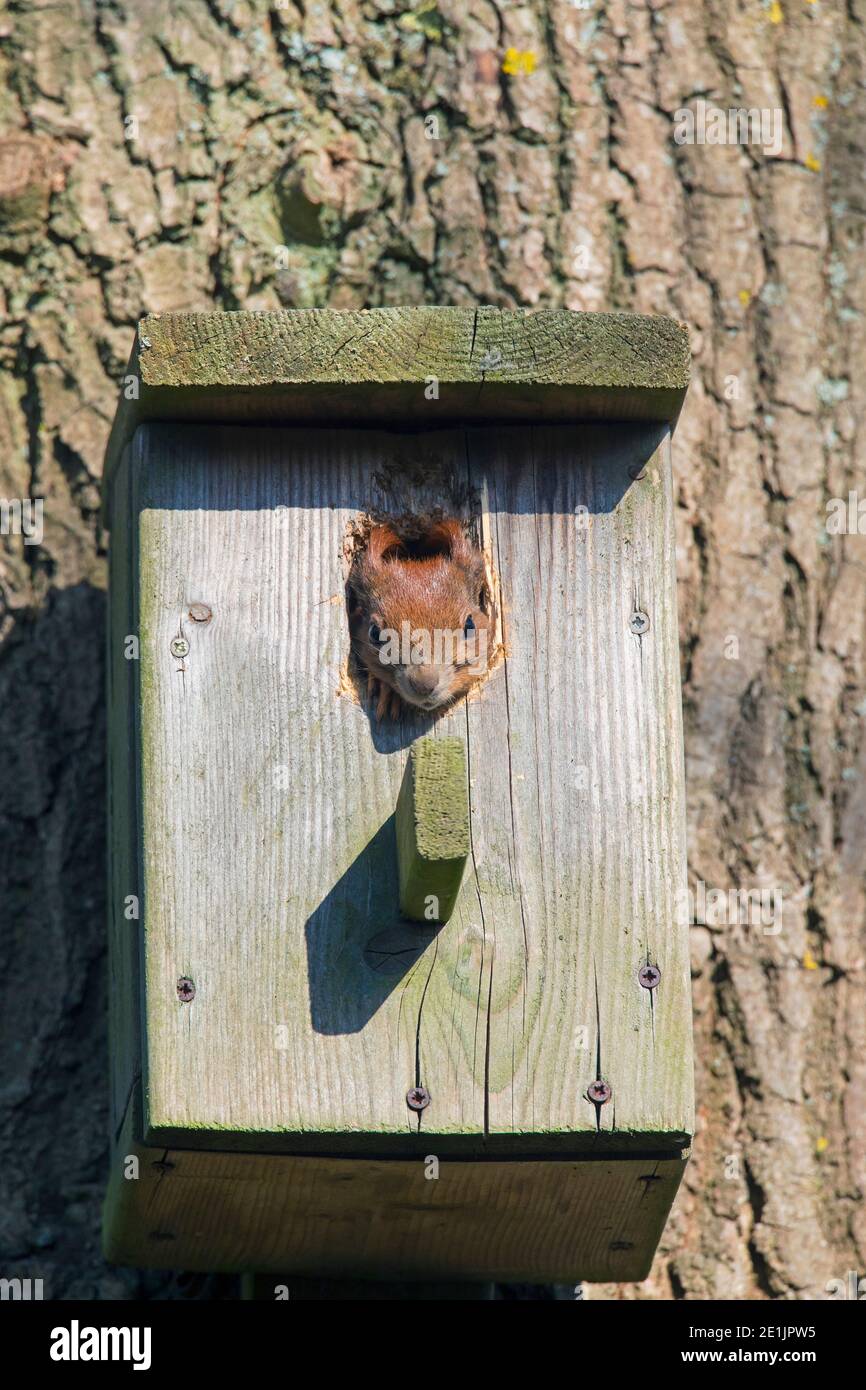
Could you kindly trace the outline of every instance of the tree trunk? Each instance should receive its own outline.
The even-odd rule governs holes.
[[[713,890],[774,889],[784,902],[772,923],[737,925],[730,909],[692,930],[699,1124],[693,1161],[647,1283],[587,1289],[588,1297],[825,1298],[827,1281],[866,1267],[866,1022],[863,837],[866,829],[865,536],[828,534],[826,501],[865,491],[864,452],[866,1],[538,0],[531,6],[437,0],[403,8],[394,0],[72,0],[11,9],[0,20],[0,499],[44,499],[44,536],[0,536],[0,913],[5,949],[0,1234],[3,1273],[44,1277],[46,1297],[189,1296],[165,1275],[108,1269],[99,1256],[98,1225],[106,1162],[104,669],[105,547],[97,506],[102,456],[138,314],[157,310],[488,303],[504,307],[616,308],[675,315],[691,327],[694,377],[675,441],[692,882]],[[677,144],[673,112],[697,101],[779,113],[779,144]],[[225,1297],[228,1283],[211,1280],[198,1293]]]

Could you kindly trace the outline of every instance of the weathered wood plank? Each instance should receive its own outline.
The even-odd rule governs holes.
[[[358,311],[315,310],[151,315],[140,323],[125,380],[137,382],[136,398],[121,397],[107,452],[105,474],[107,490],[122,452],[138,425],[146,420],[340,422],[430,428],[481,420],[572,422],[581,419],[676,421],[689,380],[689,339],[684,325],[662,316],[558,310],[527,311],[420,306]]]
[[[674,921],[674,893],[684,883],[683,798],[668,446],[663,430],[589,425],[404,436],[371,432],[147,427],[137,434],[133,454],[141,549],[148,1097],[146,1122],[153,1139],[257,1148],[411,1151],[428,1142],[451,1152],[627,1150],[675,1151],[692,1130],[687,932]],[[447,476],[478,489],[480,522],[500,575],[507,656],[476,697],[433,725],[422,717],[377,729],[340,689],[349,641],[343,599],[345,529],[361,510],[399,503],[429,471],[433,453]],[[472,863],[452,919],[395,976],[370,968],[364,950],[396,928],[393,810],[410,743],[430,731],[467,739]],[[420,1083],[434,1098],[420,1119],[406,1110],[405,1090]],[[584,1093],[599,1071],[613,1088],[612,1101],[597,1110]],[[651,994],[636,978],[647,957],[661,967],[662,983]],[[651,622],[641,637],[628,624],[639,605]],[[180,975],[196,984],[191,1004],[176,997]],[[198,624],[188,616],[194,602],[210,607],[212,621]],[[183,658],[171,654],[177,638],[190,645]]]
[[[137,1143],[131,1111],[112,1164],[103,1228],[104,1255],[113,1263],[213,1271],[293,1271],[297,1276],[376,1279],[563,1282],[644,1279],[685,1166],[682,1158],[631,1158],[554,1161],[440,1161],[436,1178],[430,1159],[367,1159],[189,1151],[148,1147]],[[121,1155],[138,1157],[138,1179],[125,1178]]]
[[[412,745],[397,804],[396,829],[401,913],[411,920],[444,924],[450,919],[459,893],[469,852],[469,816],[464,742],[457,737],[421,739]]]
[[[652,1133],[691,1128],[692,1082],[690,992],[687,932],[677,921],[677,894],[685,885],[684,787],[669,444],[662,430],[655,442],[645,429],[586,426],[572,433],[556,429],[469,431],[470,478],[490,501],[495,559],[506,602],[507,685],[469,709],[474,835],[479,866],[479,901],[493,964],[489,995],[489,1132],[508,1131],[540,1114],[549,1130],[570,1129],[580,1109],[604,1130]],[[502,932],[502,887],[489,881],[491,868],[505,865],[519,893],[521,936],[514,921]],[[587,1086],[599,1076],[612,1087],[611,1100],[599,1110],[586,1098]],[[649,960],[660,967],[663,982],[652,992],[641,987],[638,972]],[[649,615],[648,631],[638,637],[629,626],[635,611]],[[500,825],[474,807],[508,807]],[[503,753],[477,756],[497,744],[496,729],[507,729]]]

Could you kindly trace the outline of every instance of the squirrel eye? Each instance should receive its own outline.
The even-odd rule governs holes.
[[[466,619],[464,625],[464,636],[468,636],[470,632],[475,631],[475,622],[470,614]]]
[[[369,639],[375,644],[379,644],[381,637],[380,629],[375,623],[371,623],[369,627]]]

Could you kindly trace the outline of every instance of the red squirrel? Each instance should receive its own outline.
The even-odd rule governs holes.
[[[493,614],[482,552],[470,543],[459,520],[452,518],[431,522],[418,540],[403,540],[388,523],[373,526],[365,550],[355,558],[348,580],[350,630],[354,654],[366,673],[368,696],[376,701],[375,716],[378,722],[387,713],[398,719],[404,703],[428,712],[444,707],[463,695],[486,673],[492,652]]]

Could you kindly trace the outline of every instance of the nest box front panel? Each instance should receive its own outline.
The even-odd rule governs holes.
[[[510,1135],[517,1151],[679,1150],[693,1129],[687,928],[677,922],[678,894],[685,884],[682,753],[669,450],[664,427],[600,425],[482,428],[413,435],[364,430],[143,425],[128,451],[140,660],[138,705],[139,821],[143,937],[142,1030],[146,1138],[188,1145],[351,1151],[367,1142],[387,1152],[421,1132],[474,1150]],[[345,586],[360,519],[437,505],[471,520],[495,578],[501,653],[485,681],[447,714],[377,721],[351,668]],[[466,740],[472,852],[454,914],[440,929],[401,921],[398,904],[394,812],[410,747],[423,734]],[[424,1087],[431,1100],[421,1112],[406,1105],[410,1088]]]

